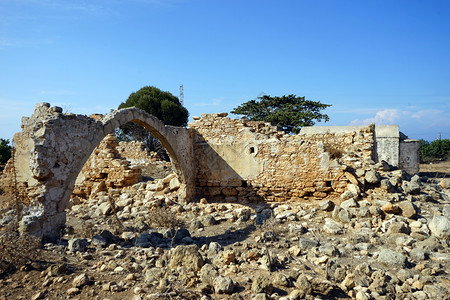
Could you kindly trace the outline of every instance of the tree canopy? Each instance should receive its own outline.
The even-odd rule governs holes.
[[[0,139],[0,164],[4,164],[8,161],[11,156],[12,151],[12,147],[13,146],[9,145],[9,140],[1,138]]]
[[[294,95],[286,95],[279,97],[273,97],[265,94],[264,96],[258,97],[257,100],[251,100],[242,104],[230,112],[234,114],[245,115],[249,120],[256,121],[262,121],[269,122],[280,127],[285,131],[289,133],[298,133],[303,126],[311,126],[320,121],[329,121],[328,115],[320,113],[320,111],[330,106],[329,104],[324,104],[318,101],[305,100],[305,97],[298,97]]]
[[[127,100],[121,103],[118,108],[137,107],[156,117],[166,125],[181,126],[186,126],[188,121],[189,114],[187,109],[181,104],[178,98],[169,92],[161,91],[160,89],[153,86],[146,86],[135,92],[131,93]],[[128,123],[120,127],[116,132],[118,140],[128,140],[135,139],[144,142],[152,151],[161,150],[160,144],[157,141],[145,128],[133,123]]]
[[[135,92],[131,93],[127,100],[121,103],[118,108],[120,109],[134,106],[143,110],[153,115],[162,121],[165,125],[182,126],[186,126],[187,124],[189,114],[187,109],[182,105],[177,97],[168,92],[163,91],[153,86],[146,86]]]

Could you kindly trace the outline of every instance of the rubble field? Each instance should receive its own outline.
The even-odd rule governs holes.
[[[284,300],[303,299],[450,299],[450,293],[450,178],[441,177],[411,176],[403,171],[391,169],[382,162],[365,171],[366,186],[362,191],[357,184],[337,198],[331,198],[290,202],[213,202],[205,197],[189,203],[183,203],[178,199],[177,190],[180,184],[174,173],[159,179],[153,178],[121,188],[104,188],[83,198],[73,195],[67,214],[67,225],[59,241],[37,246],[31,238],[14,236],[9,228],[14,222],[16,210],[3,210],[0,221],[0,250],[1,260],[0,299],[280,299]]]

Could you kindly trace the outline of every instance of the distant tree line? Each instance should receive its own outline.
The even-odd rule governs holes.
[[[420,142],[420,149],[419,147],[420,158],[422,162],[426,162],[438,160],[446,160],[450,159],[450,139],[438,139],[431,142],[421,139]]]

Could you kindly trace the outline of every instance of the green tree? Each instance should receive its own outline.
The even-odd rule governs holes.
[[[187,124],[189,114],[187,110],[180,102],[178,98],[169,92],[165,92],[153,86],[146,86],[135,92],[131,93],[127,100],[119,105],[118,109],[134,106],[141,109],[158,118],[166,125],[181,126],[186,126]]]
[[[422,139],[419,143],[419,152],[421,160],[423,161],[442,160],[450,158],[450,139],[438,139],[431,142]]]
[[[268,95],[264,95],[256,100],[251,100],[242,104],[230,112],[234,114],[244,115],[252,121],[262,121],[269,122],[280,127],[285,131],[289,133],[298,133],[303,126],[310,126],[314,125],[316,121],[328,121],[329,119],[328,115],[320,113],[320,111],[330,106],[332,106],[318,101],[305,100],[305,97],[298,97],[294,95],[286,95],[279,97],[272,97]]]
[[[121,103],[118,108],[137,107],[156,117],[166,125],[181,126],[186,126],[187,124],[189,114],[187,109],[182,105],[177,97],[168,92],[163,91],[153,86],[146,86],[135,92],[131,93],[127,100]],[[153,137],[149,132],[139,125],[132,123],[128,123],[121,127],[116,133],[119,140],[129,140],[134,139],[145,142],[151,150],[156,150],[160,146],[156,138]]]
[[[9,159],[11,156],[12,151],[12,147],[9,143],[9,140],[1,138],[0,139],[0,164],[6,164],[6,163]]]

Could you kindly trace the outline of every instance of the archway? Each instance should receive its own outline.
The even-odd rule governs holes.
[[[58,237],[60,228],[65,224],[66,217],[65,212],[77,177],[86,161],[95,148],[106,135],[113,133],[115,129],[129,122],[134,122],[144,127],[161,141],[171,158],[178,176],[185,190],[179,195],[184,197],[185,201],[189,201],[195,190],[195,174],[193,160],[193,135],[190,129],[170,126],[166,126],[155,117],[139,109],[133,107],[111,112],[110,114],[93,118],[82,115],[63,114],[60,107],[52,107],[47,103],[41,103],[36,106],[34,114],[29,118],[23,118],[23,130],[15,135],[14,140],[21,164],[14,167],[18,181],[26,183],[29,191],[28,197],[36,206],[40,207],[39,215],[33,217],[35,224],[23,228],[29,228],[32,234],[41,236],[45,239],[54,239]]]

